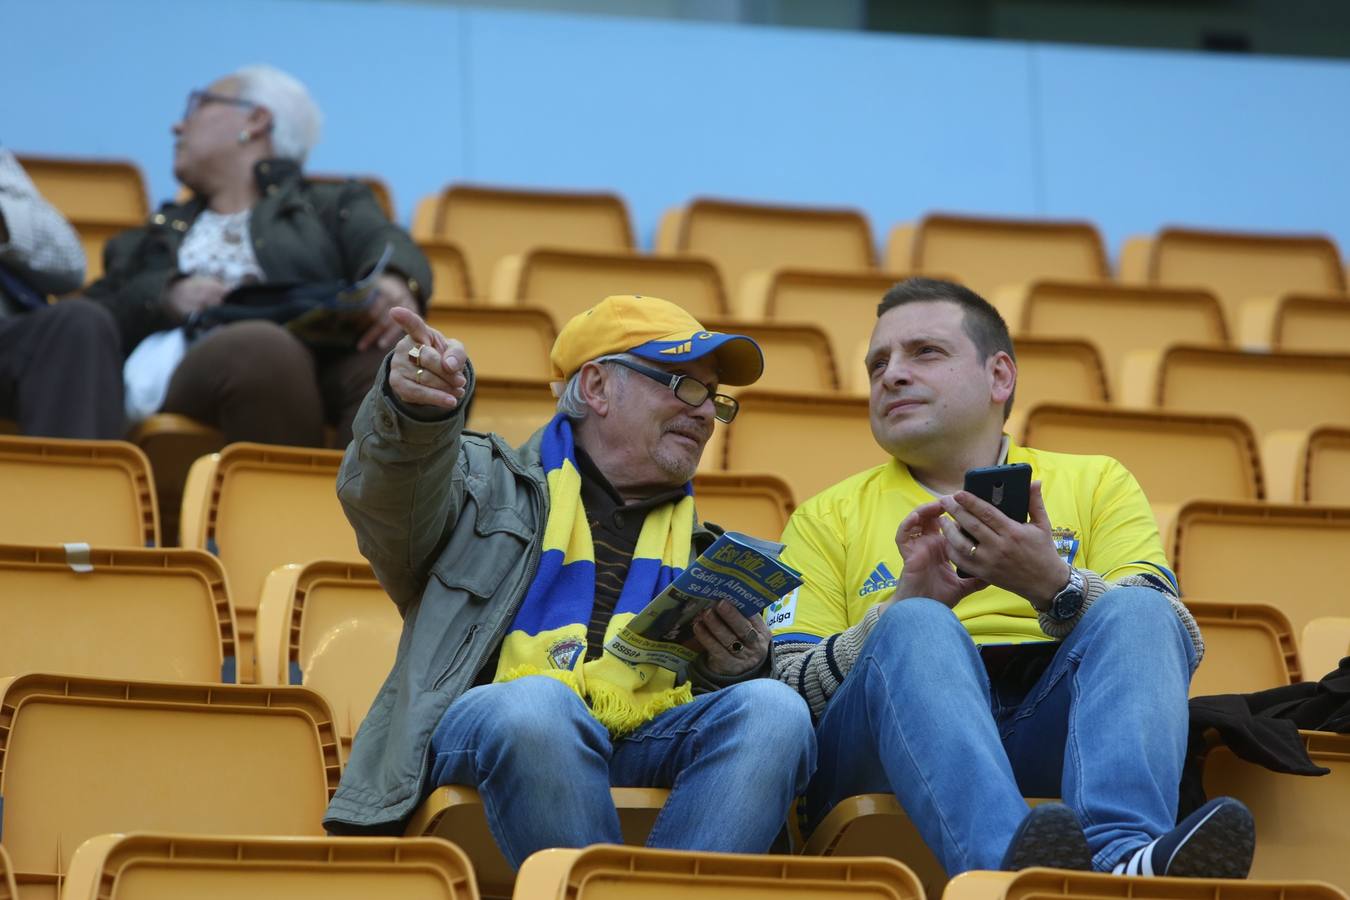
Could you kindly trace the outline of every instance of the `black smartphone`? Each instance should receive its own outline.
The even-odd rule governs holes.
[[[964,480],[964,490],[995,506],[1007,517],[1023,524],[1028,519],[1032,467],[1025,463],[1019,463],[972,469],[967,471]],[[957,574],[961,577],[967,577],[958,565]]]

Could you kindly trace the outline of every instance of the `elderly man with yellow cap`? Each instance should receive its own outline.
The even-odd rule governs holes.
[[[628,663],[603,649],[605,642],[716,537],[696,519],[691,480],[716,422],[731,422],[739,406],[717,386],[752,384],[763,372],[762,352],[748,337],[708,331],[677,305],[655,298],[615,295],[573,318],[561,331],[550,355],[560,390],[557,415],[517,449],[497,435],[465,431],[465,409],[473,401],[474,373],[465,346],[436,332],[410,310],[392,311],[406,334],[394,348],[358,416],[337,487],[362,549],[406,621],[396,661],[360,730],[324,823],[334,833],[399,833],[418,803],[437,785],[462,784],[478,789],[496,843],[514,867],[538,849],[623,840],[610,786],[670,788],[671,793],[649,836],[651,847],[761,853],[769,848],[814,767],[815,747],[808,709],[795,691],[768,676],[769,629],[760,618],[745,619],[730,605],[714,608],[694,625],[704,652],[684,672]]]

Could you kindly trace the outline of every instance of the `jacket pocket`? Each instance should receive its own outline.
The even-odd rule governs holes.
[[[438,674],[431,687],[433,691],[440,689],[444,684],[462,665],[469,656],[472,645],[477,634],[481,628],[481,624],[473,624],[467,630],[460,644],[443,670]]]

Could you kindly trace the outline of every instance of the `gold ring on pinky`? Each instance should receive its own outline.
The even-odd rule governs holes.
[[[418,367],[415,372],[415,380],[420,383],[424,381],[425,369]]]
[[[738,640],[731,643],[728,648],[730,652],[734,654],[739,653],[744,649],[744,644]]]
[[[420,365],[420,354],[423,348],[420,344],[414,346],[406,352],[409,358],[414,365]]]
[[[978,544],[973,544],[968,552],[971,557],[975,556],[978,549]]]

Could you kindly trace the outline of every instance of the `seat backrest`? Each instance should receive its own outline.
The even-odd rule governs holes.
[[[1278,607],[1289,619],[1296,635],[1312,618],[1345,614],[1345,597],[1327,585],[1339,585],[1350,579],[1350,555],[1344,551],[1350,544],[1350,509],[1269,504],[1195,501],[1184,506],[1177,514],[1175,546],[1172,558],[1184,595],[1241,603],[1265,603]]]
[[[746,335],[758,343],[763,353],[765,367],[762,377],[754,384],[758,390],[835,393],[839,388],[837,372],[828,339],[822,329],[812,324],[757,323],[714,320],[702,323],[712,330]]]
[[[328,709],[320,696],[304,688],[171,684],[33,674],[16,677],[3,686],[0,700],[7,726],[0,734],[0,794],[3,798],[3,836],[21,881],[50,882],[67,870],[72,852],[87,838],[104,833],[148,829],[238,835],[323,835],[321,819],[341,773],[340,749]]]
[[[476,375],[490,378],[549,379],[552,371],[549,356],[556,334],[554,320],[548,311],[539,308],[431,305],[427,311],[427,322],[448,337],[461,341],[469,354]]]
[[[470,285],[467,261],[461,248],[453,242],[440,239],[422,239],[418,245],[426,257],[432,271],[432,294],[429,307],[445,304],[467,304],[481,299],[474,296]]]
[[[863,398],[767,392],[748,390],[739,395],[741,413],[728,429],[724,448],[727,472],[757,472],[769,467],[789,485],[794,496],[802,501],[850,475],[885,462],[887,457],[874,441],[869,422],[867,401]]]
[[[0,677],[31,671],[58,671],[74,675],[196,682],[235,681],[235,625],[220,561],[202,551],[174,549],[90,549],[86,544],[62,547],[0,546]]]
[[[717,524],[726,530],[737,531],[768,540],[778,540],[795,506],[791,487],[777,475],[707,472],[696,475],[694,487],[699,519]]]
[[[1154,239],[1149,266],[1149,282],[1162,285],[1209,288],[1220,298],[1231,327],[1238,323],[1242,301],[1259,297],[1273,297],[1291,293],[1341,293],[1345,291],[1345,276],[1336,246],[1330,239],[1318,236],[1269,235],[1175,228],[1165,228]]]
[[[0,845],[0,896],[6,900],[13,900],[18,897],[18,888],[14,876],[13,866],[8,854],[3,845]]]
[[[342,457],[341,451],[238,443],[224,447],[204,485],[204,524],[183,523],[183,543],[216,553],[226,570],[238,625],[240,681],[252,681],[256,614],[266,576],[277,566],[323,559],[363,562],[352,528],[341,509],[336,492],[337,473]]]
[[[1190,696],[1253,692],[1290,684],[1300,675],[1297,642],[1288,618],[1276,608],[1265,604],[1216,603],[1194,600],[1188,597],[1185,603],[1199,625],[1205,641],[1205,655],[1190,682]]]
[[[862,357],[854,358],[856,349],[867,344],[877,319],[877,308],[886,291],[905,276],[882,273],[835,273],[787,268],[773,274],[764,302],[764,318],[771,322],[814,324],[826,333],[843,383],[852,382],[851,369],[863,370]]]
[[[1350,428],[1318,428],[1309,437],[1301,487],[1301,499],[1312,504],[1350,506]]]
[[[0,541],[11,543],[50,544],[80,542],[101,546],[145,547],[159,544],[158,507],[148,460],[136,446],[124,442],[0,436],[0,494],[4,499],[4,514],[0,516]]]
[[[1121,461],[1135,477],[1152,503],[1181,503],[1193,499],[1256,500],[1264,497],[1260,462],[1255,438],[1247,424],[1238,418],[1092,407],[1042,405],[1030,410],[1024,426],[1024,444],[1038,449],[1080,454],[1107,454]]]
[[[1032,284],[1022,307],[1021,321],[1013,324],[1025,336],[1089,339],[1101,353],[1113,396],[1122,396],[1121,380],[1125,357],[1134,350],[1160,350],[1177,343],[1199,346],[1227,346],[1230,337],[1217,299],[1207,291],[1118,285],[1106,283],[1041,282]]]
[[[1290,295],[1281,299],[1272,328],[1271,349],[1289,352],[1317,352],[1350,354],[1350,302],[1344,295]]]
[[[712,897],[739,900],[806,897],[823,900],[842,898],[862,900],[924,900],[924,891],[914,873],[902,863],[890,859],[834,858],[713,853],[599,845],[580,850],[558,849],[534,856],[522,866],[516,885],[516,897],[565,897],[577,900],[607,900],[620,897],[635,900],[663,900],[676,897]]]
[[[499,301],[531,305],[549,310],[560,326],[610,295],[635,294],[662,298],[677,304],[701,322],[726,315],[727,304],[722,282],[716,267],[706,259],[695,257],[648,256],[631,253],[607,253],[536,249],[524,255],[510,296],[494,298]]]
[[[255,897],[325,898],[329,900],[360,900],[371,897],[397,897],[412,900],[475,900],[479,896],[471,864],[462,851],[450,842],[435,838],[291,838],[205,837],[191,834],[158,832],[98,836],[80,847],[74,855],[62,895],[69,900],[161,900],[174,897]]]
[[[345,748],[349,746],[374,697],[392,668],[404,622],[368,565],[326,561],[277,569],[269,576],[259,614],[259,682],[301,684],[322,694],[332,709],[337,730]]]
[[[557,413],[557,402],[547,380],[499,379],[484,377],[476,381],[474,398],[469,408],[467,428],[483,433],[492,432],[499,434],[510,446],[517,447],[526,442],[532,434],[548,422]]]
[[[1094,344],[1078,339],[1020,337],[1014,339],[1018,376],[1014,403],[1017,409],[1029,410],[1042,403],[1061,403],[1085,405],[1105,403],[1110,397],[1103,363]]]
[[[1237,797],[1251,809],[1256,825],[1255,854],[1250,874],[1250,879],[1288,879],[1325,881],[1337,886],[1342,893],[1350,889],[1350,855],[1344,851],[1350,844],[1350,817],[1343,813],[1350,808],[1350,735],[1315,732],[1299,732],[1313,763],[1333,770],[1323,777],[1292,777],[1269,770],[1262,765],[1241,760],[1227,746],[1213,746],[1204,760],[1203,787],[1209,797],[1225,795]]]
[[[41,195],[74,223],[113,224],[125,227],[133,227],[142,224],[149,214],[146,185],[139,167],[130,161],[21,156],[17,158]]]
[[[922,220],[913,238],[912,255],[915,271],[949,273],[989,300],[998,288],[1044,279],[1093,281],[1110,279],[1110,269],[1101,237],[1095,226],[1086,222],[1069,222],[1003,219],[947,214],[930,214]]]
[[[311,182],[325,184],[343,184],[349,181],[354,181],[368,188],[371,192],[385,217],[391,221],[395,220],[396,212],[390,188],[381,178],[372,175],[356,176],[348,176],[332,174],[320,174],[306,173],[305,178]]]
[[[728,293],[733,296],[740,292],[745,274],[759,270],[798,267],[857,271],[875,268],[876,260],[870,227],[864,215],[857,210],[766,205],[696,197],[683,211],[675,242],[676,252],[700,255],[713,260],[721,272]]]
[[[1174,347],[1164,353],[1158,379],[1157,405],[1170,410],[1236,414],[1248,420],[1260,439],[1277,430],[1306,430],[1322,425],[1350,425],[1350,355],[1292,354],[1258,354],[1202,348]]]
[[[613,251],[624,251],[634,249],[632,229],[625,202],[616,194],[512,190],[456,185],[440,195],[435,222],[435,235],[458,242],[467,259],[471,286],[476,297],[485,297],[497,262],[504,256],[525,252],[536,247]]]

